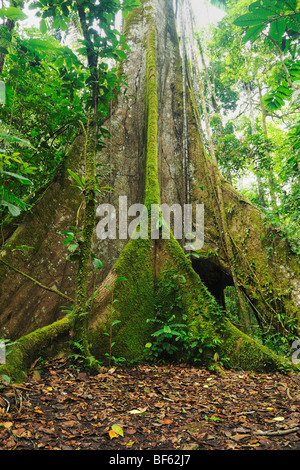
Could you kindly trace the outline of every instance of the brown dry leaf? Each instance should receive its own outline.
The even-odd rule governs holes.
[[[237,442],[238,442],[243,439],[250,437],[251,437],[251,434],[237,434],[233,436],[231,436],[231,440],[232,439]]]
[[[14,440],[13,436],[10,436],[8,440],[7,439],[6,444],[7,448],[11,448],[15,446],[16,444],[15,440]]]
[[[6,429],[10,429],[13,425],[13,422],[3,422],[5,423],[0,423],[0,425],[6,428]]]
[[[164,419],[164,424],[170,425],[169,424],[173,423],[173,420],[171,419],[166,419],[168,418]]]
[[[186,443],[188,444],[183,444],[181,448],[181,450],[188,450],[186,451],[193,450],[197,450],[197,445],[194,443]]]
[[[129,414],[141,414],[146,412],[147,408],[147,407],[143,408],[135,409],[128,411]]]
[[[36,382],[40,382],[41,380],[41,375],[39,371],[38,370],[34,370],[32,376],[33,380]]]
[[[247,429],[243,427],[237,427],[237,428],[233,430],[237,433],[244,434],[249,433],[249,429]]]
[[[14,429],[14,433],[17,437],[21,438],[19,437],[24,437],[28,438],[32,436],[31,432],[30,431],[25,429],[26,428],[20,427],[22,428],[19,428],[15,430]]]
[[[126,434],[132,435],[136,433],[136,429],[132,428],[128,428],[130,429],[126,429]]]
[[[72,420],[68,420],[70,421],[65,421],[60,424],[64,427],[74,427],[76,425],[76,421]]]

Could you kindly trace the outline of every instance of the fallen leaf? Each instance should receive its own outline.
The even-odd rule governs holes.
[[[0,423],[0,425],[6,428],[6,429],[10,429],[13,425],[13,422],[3,422],[5,423]]]
[[[278,421],[276,422],[284,421],[285,418],[283,417],[277,417],[273,418],[273,421]]]
[[[34,369],[32,376],[34,381],[39,382],[41,381],[41,375],[39,371],[35,370]]]
[[[64,427],[74,427],[76,425],[76,421],[72,420],[68,420],[70,421],[65,421],[60,424]]]
[[[111,439],[114,438],[118,438],[119,436],[119,434],[118,434],[114,431],[112,429],[109,431],[109,435]]]
[[[164,419],[164,424],[167,424],[168,425],[172,423],[174,421],[171,419]]]
[[[194,443],[189,443],[187,444],[183,444],[181,448],[181,450],[197,450],[197,445]]]
[[[153,405],[158,408],[163,408],[165,405],[165,403],[163,402],[158,402]]]
[[[239,427],[235,429],[235,432],[243,434],[248,433],[249,433],[249,429],[247,429],[243,427]]]
[[[6,442],[6,446],[9,448],[14,447],[16,443],[13,437],[14,436],[10,436],[10,437]]]
[[[128,428],[130,429],[126,429],[126,434],[132,435],[136,433],[136,429],[132,428]]]
[[[147,407],[145,408],[134,409],[127,412],[130,414],[138,414],[145,413],[147,409]]]
[[[118,425],[114,425],[113,424],[112,429],[117,435],[119,435],[123,437],[124,433],[123,434],[123,429]]]
[[[248,437],[251,437],[251,434],[237,434],[233,436],[231,436],[231,440],[232,439],[237,442]]]

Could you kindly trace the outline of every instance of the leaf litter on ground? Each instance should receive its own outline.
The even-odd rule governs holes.
[[[126,368],[101,368],[97,376],[77,371],[69,365],[66,359],[62,358],[48,362],[30,372],[25,382],[19,385],[7,385],[0,389],[0,450],[123,450],[127,449],[136,450],[300,450],[300,376],[296,374],[289,375],[226,370],[221,376],[204,369],[183,364],[177,365],[153,365],[143,364]]]

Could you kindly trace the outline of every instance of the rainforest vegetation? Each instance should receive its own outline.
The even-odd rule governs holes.
[[[100,0],[2,1],[0,33],[0,137],[1,295],[0,335],[10,351],[2,373],[19,381],[24,371],[44,349],[49,354],[68,349],[71,358],[97,369],[104,362],[110,365],[138,361],[186,361],[218,369],[228,367],[280,370],[298,368],[290,359],[300,331],[300,241],[300,63],[299,59],[300,13],[298,0],[242,0],[210,1],[225,13],[220,23],[200,27],[189,0]],[[132,203],[144,203],[146,207],[162,203],[205,203],[205,242],[202,250],[188,251],[174,238],[152,242],[138,237],[127,242],[95,239],[98,204],[112,201],[126,194]],[[164,223],[158,213],[157,228]]]

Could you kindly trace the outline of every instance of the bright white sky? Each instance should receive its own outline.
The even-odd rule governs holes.
[[[191,2],[195,15],[196,20],[199,26],[199,27],[203,27],[207,26],[212,23],[216,23],[222,19],[224,15],[224,11],[215,7],[210,4],[209,0],[191,0]],[[28,19],[21,22],[24,27],[36,26],[37,28],[39,25],[39,19],[35,17],[35,11],[29,10],[25,7],[24,11],[28,15]]]
[[[215,7],[210,4],[209,0],[191,0],[192,5],[197,23],[198,23],[199,27],[203,27],[207,26],[212,23],[216,23],[222,19],[225,15],[225,12],[221,9]]]

